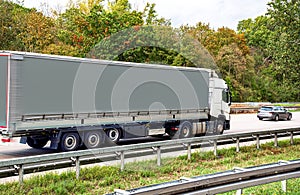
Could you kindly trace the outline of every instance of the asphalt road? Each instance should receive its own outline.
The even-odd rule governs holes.
[[[256,114],[247,114],[231,115],[231,130],[225,132],[225,134],[243,132],[250,132],[264,130],[272,129],[287,128],[296,127],[300,127],[300,112],[294,112],[292,121],[269,121],[263,120],[265,121],[259,121],[256,116]],[[33,149],[26,145],[20,144],[18,143],[18,139],[16,139],[15,142],[7,144],[0,143],[0,159],[6,159],[20,157],[52,153],[57,152],[48,148],[48,147],[41,149]]]
[[[293,112],[293,117],[291,121],[275,121],[267,120],[259,121],[255,114],[243,114],[231,115],[231,130],[224,132],[227,133],[250,132],[264,130],[284,128],[299,127],[300,127],[300,112]]]

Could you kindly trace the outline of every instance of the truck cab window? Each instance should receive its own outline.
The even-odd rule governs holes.
[[[229,94],[228,90],[223,90],[222,93],[222,100],[227,103],[229,103],[229,101],[230,97],[229,99]]]

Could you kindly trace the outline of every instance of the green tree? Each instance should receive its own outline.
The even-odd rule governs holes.
[[[300,85],[299,80],[300,49],[299,45],[300,41],[300,5],[299,1],[290,0],[273,0],[268,4],[269,6],[268,13],[264,16],[259,16],[254,20],[250,19],[241,21],[238,26],[238,30],[240,34],[244,34],[247,40],[247,44],[251,47],[252,53],[255,59],[255,66],[256,74],[260,76],[259,84],[261,89],[261,94],[269,101],[299,101],[300,96],[299,85]]]
[[[70,51],[72,55],[83,57],[92,50],[95,45],[102,40],[107,37],[124,29],[134,26],[139,26],[143,24],[142,12],[138,12],[130,9],[130,4],[125,0],[120,1],[110,2],[108,8],[98,3],[101,1],[90,1],[93,2],[97,2],[94,4],[89,4],[89,12],[87,12],[79,6],[75,7],[74,6],[66,10],[66,12],[60,15],[58,19],[58,24],[59,28],[58,37],[59,41],[69,46]],[[79,52],[74,53],[73,47]]]
[[[239,34],[243,34],[247,40],[247,44],[251,47],[261,48],[262,49],[266,49],[265,45],[269,44],[270,38],[272,37],[273,31],[271,28],[271,18],[267,16],[258,16],[258,17],[253,20],[254,19],[248,19],[240,21],[238,25],[238,32]]]
[[[296,0],[274,0],[269,3],[270,7],[268,11],[268,15],[272,18],[271,28],[274,29],[274,34],[269,45],[268,49],[273,61],[274,78],[276,79],[279,91],[282,95],[281,101],[298,101],[300,98],[300,83],[299,79],[300,75],[300,11],[300,1]]]
[[[255,63],[253,56],[251,56],[250,49],[247,44],[247,41],[244,34],[237,34],[234,30],[227,28],[220,28],[216,31],[212,29],[209,25],[199,22],[195,27],[185,26],[181,27],[182,31],[190,34],[206,48],[207,48],[210,53],[215,61],[218,69],[222,76],[227,82],[231,87],[233,94],[233,101],[253,101],[261,99],[259,92],[259,87],[254,81],[258,79],[255,73],[254,67]]]
[[[241,51],[236,43],[234,43],[229,45],[223,46],[216,57],[216,61],[221,71],[223,77],[231,87],[233,94],[233,101],[255,101],[257,93],[254,92],[255,88],[252,81],[255,77],[254,70],[254,58],[249,55],[244,55],[242,51]]]
[[[33,10],[29,13],[25,15],[27,16],[23,19],[22,27],[21,31],[17,36],[22,42],[25,51],[33,52],[37,52],[41,53],[45,51],[44,49],[54,42],[55,34],[55,32],[54,19],[45,16],[40,12],[35,11],[37,10]]]
[[[24,46],[21,39],[17,36],[22,32],[23,28],[24,20],[26,15],[31,12],[31,9],[28,9],[23,7],[19,5],[8,1],[0,0],[0,14],[1,12],[0,19],[0,49],[5,50],[17,50],[21,51],[24,50]]]
[[[113,12],[121,13],[121,14],[125,12],[129,12],[131,9],[131,5],[128,0],[115,0],[111,2],[108,2],[108,6],[110,11]]]

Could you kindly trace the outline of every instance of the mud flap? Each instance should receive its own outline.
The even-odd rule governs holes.
[[[51,141],[50,148],[56,150],[57,150],[59,145],[60,139],[57,137],[53,137],[52,139],[51,137]]]
[[[22,136],[20,140],[20,143],[23,144],[27,144],[27,136]]]

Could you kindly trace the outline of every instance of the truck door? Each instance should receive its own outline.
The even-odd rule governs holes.
[[[9,55],[7,54],[1,54],[0,52],[0,128],[7,128],[7,119],[8,101],[8,97],[7,93],[8,87],[8,81],[7,77],[8,71],[8,65]]]

